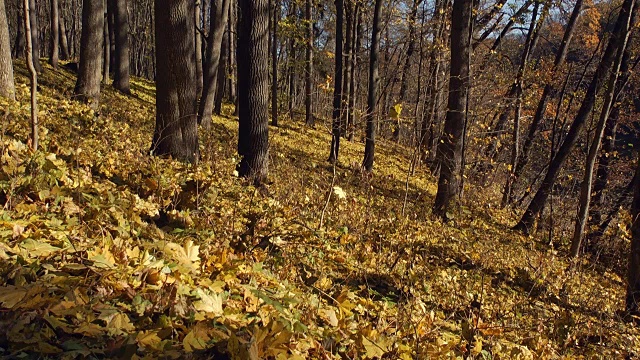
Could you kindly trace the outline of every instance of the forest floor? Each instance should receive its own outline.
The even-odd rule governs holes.
[[[516,217],[491,205],[499,194],[467,185],[464,204],[446,225],[429,214],[437,185],[423,167],[409,175],[412,150],[380,140],[373,176],[358,171],[364,144],[344,141],[339,165],[334,168],[326,162],[331,134],[320,125],[313,131],[299,122],[283,119],[279,128],[270,127],[270,184],[258,190],[235,175],[237,118],[215,116],[211,130],[201,132],[201,162],[194,166],[148,156],[154,121],[154,84],[134,78],[130,97],[105,88],[98,116],[87,107],[70,100],[76,76],[65,70],[53,71],[48,65],[40,77],[39,95],[42,150],[34,153],[28,149],[29,92],[23,63],[16,64],[19,102],[0,101],[1,132],[0,209],[0,327],[0,358],[123,358],[318,359],[414,359],[437,358],[519,359],[548,358],[632,358],[640,355],[640,329],[622,321],[619,313],[624,306],[625,282],[621,275],[585,260],[570,268],[564,249],[554,250],[543,238],[525,237],[509,229]]]

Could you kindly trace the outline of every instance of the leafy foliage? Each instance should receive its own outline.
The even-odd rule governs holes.
[[[397,145],[382,143],[375,176],[369,178],[358,171],[363,145],[347,142],[343,147],[345,163],[332,170],[325,162],[329,134],[290,123],[272,130],[271,169],[274,183],[259,190],[234,177],[237,124],[234,118],[214,117],[211,132],[203,135],[201,163],[191,166],[147,155],[153,123],[153,85],[134,79],[131,98],[106,89],[99,116],[83,105],[68,100],[74,84],[70,73],[45,68],[40,95],[43,151],[33,153],[26,147],[28,112],[25,70],[18,66],[18,102],[0,101],[3,128],[1,141],[0,202],[0,325],[8,331],[0,336],[0,356],[25,357],[36,355],[67,358],[175,358],[226,355],[232,359],[446,358],[521,359],[585,356],[631,357],[640,346],[639,330],[620,321],[615,312],[622,307],[624,281],[616,274],[583,266],[566,272],[567,262],[551,247],[507,230],[513,216],[494,208],[487,199],[498,196],[468,188],[469,200],[446,225],[432,218],[428,210],[436,190],[432,179],[420,169],[414,177],[407,172],[412,154]]]

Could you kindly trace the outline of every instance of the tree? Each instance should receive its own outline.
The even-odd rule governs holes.
[[[266,179],[268,171],[268,149],[269,145],[268,132],[268,88],[269,84],[268,61],[269,52],[268,43],[269,0],[239,0],[239,15],[237,57],[238,62],[239,110],[239,129],[238,152],[241,157],[241,161],[238,167],[239,175],[251,180],[257,185],[263,183]]]
[[[59,54],[59,9],[58,0],[51,0],[51,45],[50,52],[51,54],[50,59],[50,63],[53,68],[56,69],[58,68]]]
[[[38,128],[38,115],[37,92],[37,70],[34,62],[31,24],[30,17],[33,13],[32,9],[30,9],[30,0],[24,0],[24,16],[26,45],[26,60],[30,75],[31,112],[31,147],[35,152],[38,148],[39,143]]]
[[[13,65],[11,57],[11,53],[8,23],[5,8],[5,0],[0,0],[0,97],[4,97],[10,99],[15,99],[15,88],[13,70]]]
[[[127,0],[107,0],[112,2],[114,24],[115,50],[115,54],[114,58],[115,62],[113,65],[114,74],[113,87],[118,90],[126,94],[130,93],[130,62],[129,27],[127,5]]]
[[[100,86],[102,77],[104,16],[104,6],[102,0],[83,0],[82,19],[82,28],[80,56],[78,76],[74,92],[79,100],[89,103],[92,108],[97,109],[99,104],[100,90]]]
[[[223,88],[217,80],[219,76],[224,79],[226,74],[220,71],[220,62],[223,43],[223,38],[228,19],[230,0],[212,1],[210,27],[209,34],[207,40],[205,62],[203,69],[204,79],[202,96],[200,100],[198,115],[198,121],[206,128],[210,127],[212,113],[214,109],[216,92],[218,86],[218,92],[222,92]]]
[[[378,96],[377,92],[379,85],[379,40],[381,28],[381,24],[382,0],[375,0],[373,24],[370,52],[369,75],[368,95],[367,100],[366,125],[366,135],[364,159],[362,165],[365,171],[371,172],[373,169],[375,150],[375,139],[377,123],[376,120],[376,104]]]
[[[632,235],[630,251],[628,263],[627,282],[626,307],[627,313],[631,315],[640,316],[640,159],[635,172],[633,185],[634,191],[631,209],[632,211],[632,222],[631,229]]]
[[[305,0],[305,20],[306,40],[307,42],[305,50],[305,123],[309,126],[313,127],[315,122],[313,115],[312,104],[313,68],[313,30],[312,7],[312,0]]]
[[[156,124],[151,149],[154,155],[169,155],[181,161],[196,162],[199,154],[196,110],[197,106],[195,56],[195,37],[193,36],[195,29],[193,2],[189,0],[155,0],[155,27],[157,75],[156,82]]]
[[[272,17],[270,17],[269,26],[272,35],[271,40],[271,48],[270,46],[271,54],[271,110],[272,126],[278,126],[278,63],[277,48],[278,38],[277,34],[278,18],[279,13],[277,0],[271,0],[270,5]]]
[[[448,106],[443,135],[437,150],[437,160],[440,165],[440,173],[437,192],[433,210],[434,214],[446,219],[450,203],[459,190],[459,171],[462,160],[463,141],[466,113],[466,107],[470,81],[470,53],[471,47],[470,38],[473,13],[473,0],[454,0],[453,6],[451,30],[451,57]]]
[[[36,0],[29,0],[29,8],[30,10],[29,15],[31,31],[32,49],[32,55],[35,69],[38,73],[42,71],[42,67],[39,60],[40,54],[39,29],[37,11],[36,4]]]
[[[624,0],[613,31],[596,71],[593,76],[580,107],[565,139],[551,161],[546,174],[539,188],[519,221],[514,228],[528,234],[533,230],[536,219],[544,207],[559,173],[577,142],[580,134],[595,105],[597,96],[603,86],[604,82],[612,67],[618,50],[626,40],[627,35],[624,30],[628,25],[635,9],[635,0]]]
[[[200,0],[195,0],[194,14],[195,26],[194,37],[195,35],[195,47],[196,49],[195,54],[196,76],[196,90],[199,97],[202,95],[204,83],[203,63],[202,54],[202,37],[201,31],[204,31],[203,26],[205,25],[201,23],[201,16],[206,18],[206,4],[202,4]],[[213,1],[213,4],[217,3],[217,1]]]
[[[333,101],[332,124],[332,140],[329,158],[329,162],[333,163],[337,162],[339,153],[340,141],[342,130],[342,122],[343,116],[342,111],[343,97],[344,97],[342,88],[343,86],[343,32],[344,14],[344,0],[335,0],[336,12],[336,28],[335,51],[335,67],[334,86]]]

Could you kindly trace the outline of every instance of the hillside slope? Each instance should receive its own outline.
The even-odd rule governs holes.
[[[465,205],[448,225],[432,218],[429,211],[436,189],[432,178],[420,167],[413,176],[408,171],[412,156],[408,150],[383,141],[378,148],[374,176],[363,176],[358,170],[364,145],[345,142],[340,165],[333,169],[326,161],[330,140],[328,128],[309,129],[285,119],[281,128],[270,128],[270,185],[258,190],[235,176],[237,119],[215,116],[211,131],[201,135],[202,161],[196,167],[148,156],[154,120],[153,84],[134,79],[130,98],[105,88],[99,115],[70,99],[75,79],[71,73],[46,67],[40,81],[39,99],[43,150],[34,154],[28,150],[28,88],[25,68],[17,63],[18,102],[0,101],[1,132],[0,209],[0,324],[7,332],[0,335],[0,357],[103,358],[166,358],[295,359],[401,359],[450,358],[513,359],[593,357],[616,358],[639,356],[640,330],[619,320],[617,311],[623,308],[624,280],[612,272],[597,269],[584,262],[569,272],[564,256],[535,238],[526,238],[508,230],[512,218],[490,206],[488,191],[467,187]]]

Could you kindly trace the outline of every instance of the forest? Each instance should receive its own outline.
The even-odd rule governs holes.
[[[635,0],[0,0],[0,328],[0,358],[5,359],[570,359],[640,359],[640,82],[640,21]]]

